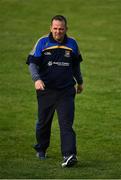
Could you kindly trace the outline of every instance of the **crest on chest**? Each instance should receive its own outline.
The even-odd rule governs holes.
[[[46,51],[45,53],[44,51],[44,55],[48,55],[47,56],[51,55],[51,52],[50,51]]]
[[[70,51],[69,50],[65,50],[65,52],[64,57],[65,57],[69,58],[70,56]]]

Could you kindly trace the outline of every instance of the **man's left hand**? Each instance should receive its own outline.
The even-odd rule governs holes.
[[[81,93],[83,90],[83,84],[78,84],[77,87],[77,94]]]

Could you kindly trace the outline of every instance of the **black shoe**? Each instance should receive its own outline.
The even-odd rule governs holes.
[[[77,160],[76,155],[73,154],[67,157],[64,157],[64,162],[62,163],[62,167],[70,167],[76,164],[77,162]]]
[[[36,155],[39,159],[44,160],[46,159],[46,155],[45,152],[41,151],[39,153],[38,151]]]

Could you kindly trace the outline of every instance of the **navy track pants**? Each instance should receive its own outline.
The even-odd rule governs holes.
[[[57,112],[59,125],[60,129],[61,147],[61,151],[63,156],[67,156],[71,154],[76,154],[76,136],[74,131],[72,127],[73,125],[74,117],[74,113],[75,109],[74,104],[75,95],[76,91],[74,87],[69,87],[71,88],[60,90],[56,90],[46,89],[43,91],[37,91],[38,109],[38,120],[36,126],[36,135],[37,143],[35,146],[36,151],[46,151],[49,146],[50,142],[51,128],[52,120],[54,115],[55,109]]]

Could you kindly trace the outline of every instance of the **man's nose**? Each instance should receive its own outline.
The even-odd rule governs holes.
[[[61,32],[59,31],[61,30],[57,29],[57,33]]]

